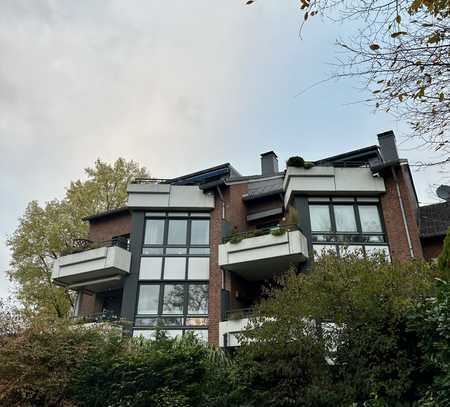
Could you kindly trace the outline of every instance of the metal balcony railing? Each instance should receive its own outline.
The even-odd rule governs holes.
[[[129,238],[120,236],[122,237],[117,237],[110,240],[103,241],[99,241],[95,242],[88,239],[77,239],[73,241],[73,246],[61,252],[61,256],[83,252],[89,250],[95,249],[103,247],[119,247],[125,250],[130,251],[130,247]]]
[[[244,308],[229,310],[225,312],[225,319],[226,321],[242,319],[251,317],[253,312],[253,309],[249,307],[250,308]]]
[[[110,323],[113,325],[127,325],[131,323],[123,319],[116,313],[112,311],[106,310],[102,312],[78,316],[73,316],[69,319],[76,324],[83,324]]]

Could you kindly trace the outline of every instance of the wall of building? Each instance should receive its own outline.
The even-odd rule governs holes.
[[[423,257],[422,247],[420,241],[417,220],[417,202],[412,193],[408,170],[406,166],[393,167],[395,173],[387,172],[383,175],[387,192],[381,196],[381,206],[392,259],[397,260],[407,260],[411,258],[410,249],[400,203],[397,191],[396,182],[398,182],[401,198],[407,221],[414,257],[419,258]]]
[[[211,213],[210,224],[210,248],[211,246],[210,257],[209,284],[208,315],[208,342],[217,345],[219,344],[219,325],[221,313],[221,299],[222,277],[221,270],[218,264],[218,246],[222,241],[222,202],[217,195],[216,198],[216,205],[214,209]]]
[[[131,214],[127,212],[123,213],[115,214],[107,217],[96,219],[90,221],[89,233],[88,238],[94,242],[111,240],[114,237],[131,233]]]

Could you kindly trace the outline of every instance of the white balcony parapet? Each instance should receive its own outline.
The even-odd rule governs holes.
[[[128,201],[127,206],[130,208],[153,209],[193,209],[210,210],[214,208],[215,202],[213,193],[206,193],[197,186],[186,186],[157,183],[141,183],[139,184],[128,184]]]
[[[219,347],[233,347],[240,346],[239,335],[241,333],[248,327],[249,323],[249,318],[238,319],[225,321],[219,323]]]
[[[131,253],[123,248],[116,246],[110,247],[101,247],[81,252],[60,257],[54,263],[53,267],[52,278],[56,283],[70,288],[77,289],[87,288],[93,291],[98,291],[107,288],[116,288],[121,286],[122,277],[130,272]]]
[[[283,187],[285,194],[285,206],[287,206],[291,200],[294,193],[299,191],[303,194],[310,194],[325,193],[329,195],[340,194],[377,195],[386,192],[384,180],[382,177],[374,175],[369,168],[360,167],[356,168],[338,168],[326,166],[318,166],[307,169],[295,167],[288,167],[286,171]]]
[[[267,234],[267,235],[244,238],[239,242],[235,243],[229,242],[219,245],[219,265],[226,270],[233,271],[250,281],[264,280],[286,271],[291,264],[297,264],[306,260],[308,256],[308,247],[306,237],[298,230],[292,230],[280,235]]]

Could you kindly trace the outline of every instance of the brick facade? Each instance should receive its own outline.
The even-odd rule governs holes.
[[[218,264],[218,246],[222,240],[222,202],[216,194],[215,209],[211,212],[210,227],[210,241],[211,251],[210,258],[209,281],[208,317],[208,335],[210,343],[218,346],[219,342],[219,326],[221,311],[221,297],[222,279],[221,270]]]
[[[397,260],[407,260],[411,258],[407,236],[396,186],[396,177],[400,190],[401,198],[406,216],[414,257],[419,258],[423,257],[422,249],[417,222],[417,202],[411,188],[412,186],[408,169],[406,165],[393,167],[394,175],[388,171],[383,174],[386,188],[386,193],[381,196],[381,206],[392,259]]]
[[[90,225],[88,238],[94,242],[105,241],[111,240],[114,237],[123,235],[130,234],[131,230],[131,215],[127,210],[126,212],[122,212],[106,217],[91,220]]]

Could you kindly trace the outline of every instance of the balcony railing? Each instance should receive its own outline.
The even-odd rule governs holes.
[[[235,309],[227,311],[226,310],[225,316],[225,320],[228,321],[233,320],[237,320],[251,317],[253,313],[253,309],[251,308],[241,308],[239,309]]]
[[[119,247],[126,250],[130,251],[129,239],[121,236],[122,237],[117,237],[110,240],[103,241],[99,241],[95,242],[88,239],[77,239],[73,241],[73,246],[62,251],[61,256],[69,255],[103,247]]]
[[[235,233],[231,233],[230,235],[223,238],[223,243],[229,243],[236,244],[240,242],[245,239],[255,237],[268,235],[270,234],[274,236],[281,236],[287,232],[297,230],[301,231],[297,224],[291,224],[289,225],[282,225],[270,228],[260,229],[251,230],[243,232]]]
[[[132,325],[132,322],[121,318],[120,316],[112,311],[104,311],[100,313],[87,314],[89,315],[74,316],[70,318],[72,322],[76,325],[80,325],[91,326],[99,325],[116,327],[120,327],[125,330],[129,330]]]
[[[142,178],[137,178],[133,179],[131,183],[134,184],[167,184],[171,182],[171,179],[152,178],[140,177]]]

